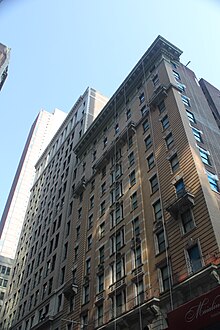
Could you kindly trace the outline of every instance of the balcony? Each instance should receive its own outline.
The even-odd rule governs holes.
[[[74,197],[77,197],[78,196],[84,191],[86,186],[86,182],[85,178],[82,178],[75,188],[74,192],[73,193]]]
[[[166,211],[170,213],[173,218],[177,219],[179,214],[185,211],[194,205],[194,196],[188,189],[184,188],[179,191],[178,192],[175,197],[173,197],[169,200],[165,202],[165,207]]]
[[[132,277],[133,275],[132,281],[134,282],[138,282],[143,276],[144,274],[143,267],[142,265],[138,267],[133,270],[132,271]]]
[[[67,283],[64,288],[63,293],[66,298],[68,298],[77,294],[78,290],[78,286],[72,282],[72,279],[71,282]]]
[[[98,305],[102,303],[105,298],[104,293],[105,295],[105,291],[100,292],[102,293],[97,294],[95,300],[95,304]]]
[[[33,330],[45,330],[50,329],[52,324],[53,324],[53,319],[55,318],[51,315],[47,315],[49,314],[45,315],[42,315],[42,317],[40,321],[36,325],[31,328]]]
[[[109,295],[112,296],[110,295],[116,294],[114,293],[122,290],[126,287],[126,284],[125,277],[124,277],[122,278],[116,282],[111,285],[110,285],[109,289],[110,289]]]
[[[152,106],[157,106],[160,102],[164,100],[167,95],[167,88],[163,85],[159,85],[154,91],[153,95],[152,96],[149,101],[149,105]]]

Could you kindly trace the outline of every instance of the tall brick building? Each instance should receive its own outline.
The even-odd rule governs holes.
[[[55,330],[74,329],[144,330],[167,329],[218,329],[220,322],[219,313],[220,211],[219,178],[220,172],[219,144],[220,132],[216,118],[193,72],[179,61],[181,51],[162,37],[158,36],[85,133],[80,135],[80,128],[84,123],[83,118],[75,125],[73,112],[62,126],[49,147],[37,164],[37,175],[30,199],[7,300],[2,315],[2,329],[51,329]],[[76,137],[81,137],[77,143]]]

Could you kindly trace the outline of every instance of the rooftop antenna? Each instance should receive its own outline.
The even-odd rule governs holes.
[[[192,61],[188,61],[186,65],[185,64],[186,68],[191,62]]]

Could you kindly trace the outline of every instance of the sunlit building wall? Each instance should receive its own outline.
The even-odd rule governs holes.
[[[77,102],[71,113],[37,164],[37,176],[33,187],[6,302],[2,314],[2,329],[34,329],[71,330],[80,329],[115,330],[204,329],[218,329],[220,322],[218,314],[220,247],[219,177],[220,173],[219,144],[220,132],[215,118],[194,73],[180,62],[181,50],[159,35],[83,135],[80,128],[84,126],[83,99]],[[196,312],[195,308],[202,305],[206,300],[205,312]]]

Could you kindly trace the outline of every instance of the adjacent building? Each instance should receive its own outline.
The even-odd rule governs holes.
[[[15,257],[16,250],[23,223],[31,188],[33,184],[35,173],[35,165],[40,156],[60,126],[67,114],[59,109],[55,109],[53,113],[50,113],[42,109],[37,116],[31,128],[22,154],[10,191],[2,216],[0,224],[0,256],[12,259]]]
[[[6,79],[8,74],[8,69],[10,53],[10,49],[4,45],[0,43],[0,90],[1,90]]]
[[[63,330],[88,329],[110,330],[215,329],[220,328],[220,278],[219,274],[220,254],[220,198],[219,189],[220,163],[220,132],[216,116],[201,88],[194,73],[180,62],[181,50],[159,35],[117,90],[94,121],[83,134],[86,123],[89,104],[85,95],[79,99],[36,165],[37,175],[32,189],[6,302],[2,311],[1,329],[34,330],[40,329]]]
[[[1,311],[6,291],[8,282],[9,282],[10,278],[11,269],[13,264],[13,260],[9,258],[4,257],[0,255],[0,313]]]

